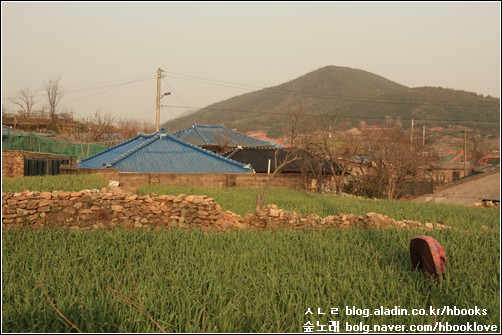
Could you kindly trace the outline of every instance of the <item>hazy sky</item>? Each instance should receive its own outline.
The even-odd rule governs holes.
[[[59,79],[66,93],[59,107],[74,111],[76,118],[89,117],[99,110],[119,118],[135,118],[155,123],[156,71],[158,67],[165,71],[165,78],[161,81],[162,92],[173,92],[162,99],[161,121],[165,121],[189,108],[202,107],[244,93],[280,84],[327,65],[344,66],[368,71],[409,87],[438,86],[500,97],[500,2],[406,2],[402,3],[332,2],[118,2],[103,3],[97,2],[2,2],[2,103],[11,111],[17,110],[6,98],[27,87],[41,96],[35,110],[46,104],[43,88],[48,79]]]

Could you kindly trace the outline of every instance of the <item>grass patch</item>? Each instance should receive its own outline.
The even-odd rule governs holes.
[[[44,176],[32,176],[15,178],[9,177],[2,177],[2,192],[7,193],[21,192],[27,190],[44,192],[59,191],[65,191],[69,192],[74,191],[79,191],[85,189],[101,189],[107,185],[106,181],[102,176],[94,174],[81,174],[77,175],[66,175]]]
[[[494,229],[499,227],[500,217],[500,211],[495,209],[477,208],[462,206],[431,203],[422,203],[398,200],[386,200],[351,198],[336,196],[327,196],[309,192],[274,188],[269,191],[267,203],[277,204],[280,208],[305,214],[317,214],[323,217],[340,214],[355,214],[362,215],[372,212],[383,214],[398,220],[414,220],[424,223],[428,222],[445,224],[449,226],[465,229],[479,229],[483,225]],[[233,188],[221,189],[163,185],[145,185],[138,188],[138,193],[144,195],[154,193],[159,195],[163,194],[178,195],[176,194],[206,195],[212,197],[225,209],[241,215],[254,212],[256,195],[260,191],[255,189]]]
[[[448,257],[448,269],[445,277],[436,281],[410,269],[409,242],[412,237],[425,231],[402,229],[363,229],[312,231],[305,230],[203,232],[192,230],[130,231],[125,230],[71,231],[59,229],[30,230],[26,229],[2,231],[2,330],[6,332],[68,332],[72,330],[50,306],[39,283],[39,277],[57,308],[83,332],[158,332],[158,328],[134,307],[119,300],[113,290],[121,292],[144,310],[168,332],[279,332],[301,332],[306,322],[327,324],[331,319],[358,324],[434,324],[437,320],[452,325],[471,323],[500,325],[500,210],[447,205],[347,198],[272,188],[268,201],[288,210],[324,216],[343,213],[364,214],[368,212],[382,213],[392,218],[444,223],[456,229],[429,232],[443,245]],[[139,193],[209,195],[225,208],[239,214],[252,213],[257,190],[243,189],[208,189],[152,185],[139,188]],[[351,316],[345,315],[345,306],[370,309],[399,307],[404,309],[454,307],[465,309],[486,309],[486,315],[460,316]],[[70,191],[100,186],[52,186],[45,181],[33,190],[50,191],[49,187]],[[308,310],[339,308],[340,315],[305,315]]]

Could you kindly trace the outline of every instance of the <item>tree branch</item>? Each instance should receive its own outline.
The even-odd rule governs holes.
[[[126,303],[127,304],[132,306],[149,319],[161,332],[166,333],[167,331],[141,307],[138,305],[128,297],[126,296],[122,293],[116,290],[107,285],[107,289],[112,293],[117,296],[118,299]]]
[[[82,331],[59,311],[50,298],[50,297],[40,277],[39,276],[38,281],[39,283],[43,292],[51,307],[64,321],[71,325],[71,327],[75,329],[77,332],[82,333]]]

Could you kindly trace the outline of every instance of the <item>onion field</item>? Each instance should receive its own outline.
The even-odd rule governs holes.
[[[500,210],[490,209],[345,198],[282,190],[272,190],[268,201],[285,209],[322,215],[376,212],[395,218],[447,224],[451,229],[432,231],[390,228],[385,229],[309,230],[237,230],[218,232],[174,229],[156,230],[112,230],[72,231],[61,229],[11,229],[2,231],[2,332],[238,332],[303,332],[310,323],[315,328],[338,320],[343,325],[434,325],[438,323],[453,325],[471,324],[500,326]],[[448,257],[445,277],[434,280],[410,268],[409,241],[418,233],[433,236],[442,244]],[[174,193],[204,193],[216,199],[225,210],[246,211],[256,194],[255,190],[215,190],[158,188],[139,192]],[[463,313],[438,315],[435,311],[455,309]],[[403,310],[410,314],[419,310],[421,315],[403,315]]]

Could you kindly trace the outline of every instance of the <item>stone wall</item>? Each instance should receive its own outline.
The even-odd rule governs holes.
[[[20,177],[24,176],[24,153],[21,151],[16,151],[2,150],[2,177]]]
[[[171,227],[188,227],[192,224],[206,227],[220,224],[221,214],[221,207],[211,198],[204,196],[169,196],[165,195],[157,196],[140,196],[131,193],[119,194],[94,190],[95,191],[65,192],[35,192],[27,191],[19,193],[4,193],[2,199],[2,224],[6,227],[18,225],[32,225],[36,227],[40,227],[48,225],[69,227],[82,229],[101,228],[113,228],[119,226],[127,228],[140,228],[145,226],[158,227],[162,226]]]
[[[151,195],[141,196],[131,193],[114,193],[104,190],[98,190],[74,192],[36,192],[26,191],[19,193],[2,193],[2,228],[58,226],[73,229],[109,229],[117,227],[130,228],[196,228],[206,230],[222,230],[234,228],[264,228],[268,229],[289,228],[295,229],[340,228],[349,228],[353,227],[368,228],[396,227],[400,228],[413,227],[429,229],[440,229],[446,226],[429,223],[423,224],[413,221],[398,221],[376,213],[369,213],[365,215],[344,214],[330,216],[323,218],[316,215],[301,215],[297,213],[283,210],[274,205],[270,205],[261,212],[240,216],[229,211],[223,211],[220,205],[213,199],[206,196],[184,195]]]

